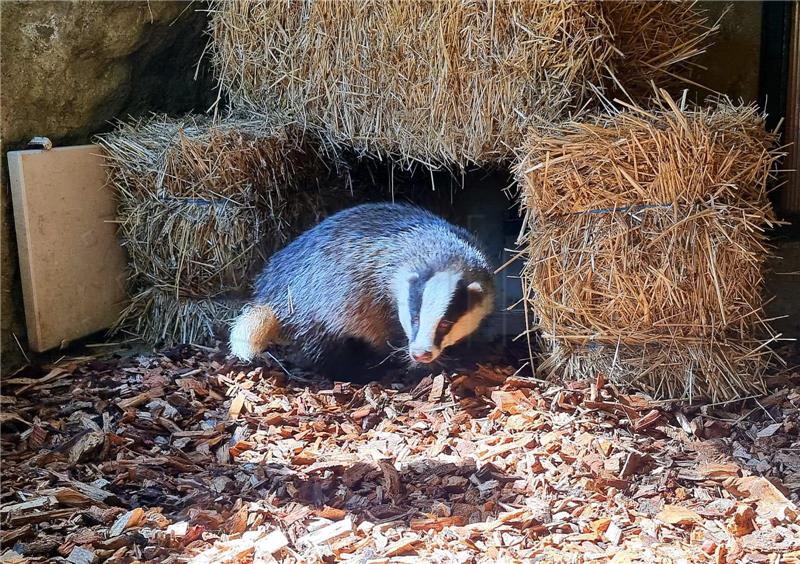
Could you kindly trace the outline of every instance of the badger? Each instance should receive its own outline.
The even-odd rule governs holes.
[[[336,213],[304,233],[271,257],[255,281],[252,300],[232,324],[230,335],[230,352],[247,362],[273,344],[287,344],[296,348],[307,363],[321,366],[326,359],[341,358],[344,343],[359,344],[378,354],[400,352],[409,365],[418,366],[436,361],[445,349],[472,334],[493,309],[495,292],[489,261],[472,234],[424,209],[406,204],[379,203],[359,205]],[[407,344],[401,348],[398,344],[402,338]]]

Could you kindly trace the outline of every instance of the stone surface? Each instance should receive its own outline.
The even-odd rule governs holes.
[[[170,110],[183,111],[194,108],[209,98],[208,93],[198,93],[198,84],[192,81],[194,68],[207,38],[203,35],[205,16],[184,2],[82,2],[5,2],[2,9],[3,106],[14,110],[3,112],[2,123],[3,133],[9,143],[38,134],[63,142],[85,141],[89,135],[107,128],[109,119],[131,112]]]
[[[156,111],[175,113],[206,110],[215,98],[212,79],[202,63],[198,80],[194,80],[195,70],[207,40],[204,34],[206,14],[201,3],[132,1],[122,2],[48,2],[1,2],[2,34],[0,38],[3,78],[0,93],[2,150],[0,225],[1,310],[2,374],[13,370],[23,358],[13,336],[25,344],[25,334],[8,184],[6,151],[22,148],[34,135],[48,136],[57,146],[88,142],[93,134],[109,129],[114,118]]]

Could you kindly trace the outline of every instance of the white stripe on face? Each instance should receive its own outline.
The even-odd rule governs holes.
[[[436,273],[429,279],[424,288],[420,312],[419,326],[414,342],[410,344],[410,352],[423,352],[428,351],[432,352],[435,358],[441,352],[434,346],[435,333],[440,320],[445,315],[457,285],[462,275],[457,272],[446,271]]]
[[[397,298],[398,317],[402,327],[405,332],[408,339],[410,340],[413,332],[410,308],[409,299],[410,301],[410,286],[420,275],[404,270],[398,273],[394,281],[394,291]]]

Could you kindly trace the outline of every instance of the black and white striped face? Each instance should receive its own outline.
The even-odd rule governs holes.
[[[419,363],[429,363],[435,361],[444,349],[456,343],[476,330],[484,318],[490,313],[493,306],[493,293],[490,288],[485,288],[481,282],[468,280],[461,272],[441,271],[425,277],[415,273],[408,273],[401,276],[396,288],[399,319],[409,341],[409,355],[412,361]]]

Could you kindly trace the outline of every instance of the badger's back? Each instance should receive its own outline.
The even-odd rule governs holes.
[[[309,357],[315,358],[338,339],[346,337],[359,338],[379,348],[395,337],[402,335],[392,291],[393,278],[401,267],[418,271],[447,265],[465,269],[487,267],[485,260],[470,233],[422,209],[407,204],[362,204],[337,213],[303,234],[272,256],[256,280],[254,298],[255,305],[266,305],[280,324],[282,334]]]

